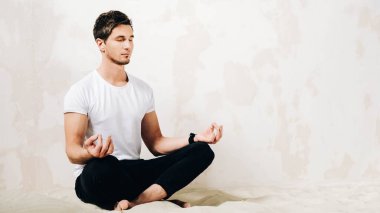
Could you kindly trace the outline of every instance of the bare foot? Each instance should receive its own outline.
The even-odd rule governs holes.
[[[179,200],[166,200],[173,203],[183,208],[187,208],[191,207],[190,203]]]
[[[119,202],[118,203],[114,210],[119,211],[128,210],[126,209],[132,208],[132,207],[131,203],[127,200],[122,200]]]

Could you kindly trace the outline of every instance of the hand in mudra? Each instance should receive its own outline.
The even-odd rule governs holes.
[[[85,149],[94,157],[98,158],[102,158],[108,155],[113,153],[114,149],[114,145],[113,145],[111,136],[108,136],[104,142],[101,134],[97,134],[92,136],[85,141],[83,147]]]
[[[213,144],[217,143],[221,138],[223,133],[223,126],[218,124],[214,122],[203,132],[199,133],[195,135],[194,140],[195,142],[199,141],[200,142],[204,142],[208,143]]]

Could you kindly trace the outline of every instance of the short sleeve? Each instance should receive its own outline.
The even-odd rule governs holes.
[[[87,115],[88,113],[88,106],[85,94],[83,89],[76,85],[73,85],[66,94],[64,100],[64,113],[73,112],[82,114]]]
[[[155,106],[154,99],[153,91],[150,87],[149,89],[148,102],[147,109],[146,113],[147,113],[151,112],[155,110]]]

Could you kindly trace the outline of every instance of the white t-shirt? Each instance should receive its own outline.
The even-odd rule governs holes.
[[[141,121],[146,113],[154,111],[154,100],[152,88],[143,81],[129,74],[128,75],[129,82],[125,85],[120,87],[114,86],[103,79],[101,75],[95,70],[73,85],[71,87],[67,93],[64,100],[64,113],[73,112],[83,114],[88,116],[88,128],[86,134],[86,139],[95,134],[102,134],[103,139],[111,135],[114,146],[114,151],[112,155],[119,159],[139,159],[141,148]],[[76,165],[74,175],[79,176],[83,169],[84,165]]]

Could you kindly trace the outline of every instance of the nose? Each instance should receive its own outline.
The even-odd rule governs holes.
[[[124,49],[129,49],[131,46],[131,44],[129,40],[127,40],[123,42],[122,45]]]

